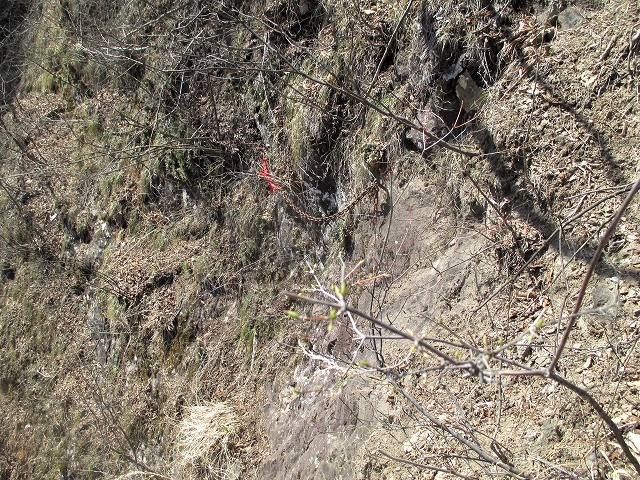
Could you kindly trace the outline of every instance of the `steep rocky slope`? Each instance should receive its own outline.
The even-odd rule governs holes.
[[[638,206],[632,201],[605,247],[578,316],[571,314],[595,251],[638,174],[638,93],[639,7],[634,1],[340,1],[128,2],[42,0],[15,3],[0,17],[3,91],[0,178],[0,470],[2,478],[469,478],[633,478],[640,449],[638,323],[640,312]]]

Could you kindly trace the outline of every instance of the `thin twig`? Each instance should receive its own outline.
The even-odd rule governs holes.
[[[406,17],[413,4],[413,0],[409,0],[408,4],[403,12],[387,42],[386,47],[381,57],[371,81],[370,85],[365,94],[365,96],[369,96],[380,73],[383,64],[396,37],[398,31]]]
[[[558,465],[552,463],[543,459],[533,456],[535,457],[530,457],[532,461],[541,463],[549,467],[557,470],[568,477],[576,480],[580,480],[582,478],[575,474]]]
[[[589,403],[599,416],[608,426],[623,451],[623,452],[638,474],[640,475],[640,463],[627,444],[621,431],[613,420],[599,403],[595,399],[590,393],[564,378],[554,372],[548,372],[544,375],[572,391]],[[539,372],[533,372],[536,374]]]
[[[325,81],[306,73],[300,68],[295,65],[292,61],[271,45],[265,42],[263,38],[246,22],[238,17],[236,17],[237,22],[250,33],[251,33],[254,39],[270,50],[287,65],[286,71],[300,76],[314,83],[328,88],[369,108],[374,110],[384,116],[390,118],[400,124],[425,133],[430,140],[436,141],[440,140],[433,135],[423,131],[422,127],[395,113],[383,104],[379,104],[369,96],[362,95],[339,84],[335,84]],[[478,152],[463,149],[443,141],[438,142],[446,149],[469,157],[474,157],[478,155]],[[331,72],[334,78],[338,78],[335,73]]]
[[[458,441],[479,455],[480,459],[492,464],[502,469],[519,478],[531,478],[531,476],[524,472],[493,457],[487,453],[479,446],[471,442],[440,421],[434,416],[419,402],[404,389],[388,374],[387,379],[392,386],[406,399],[423,415],[433,424],[450,435]]]
[[[394,327],[352,307],[332,302],[302,296],[289,292],[285,292],[285,295],[295,300],[322,305],[351,313],[367,320],[379,327],[387,330],[412,342],[452,365],[461,366],[466,366],[468,362],[461,362],[432,346],[415,336]]]
[[[475,476],[470,476],[459,473],[448,469],[422,464],[398,457],[396,457],[382,450],[378,450],[374,453],[378,453],[384,456],[393,461],[415,467],[423,470],[427,470],[439,472],[446,473],[465,479],[470,480],[475,480],[479,477]]]
[[[640,188],[640,176],[636,181],[619,209],[601,240],[586,273],[572,312],[572,314],[566,327],[564,334],[559,343],[554,357],[548,369],[550,375],[554,371],[565,347],[572,329],[579,316],[580,309],[586,293],[586,289],[609,239],[613,234],[624,213]],[[636,461],[637,469],[640,475],[640,464]]]
[[[551,242],[560,234],[563,229],[586,214],[587,213],[603,203],[613,198],[627,190],[625,188],[595,202],[591,205],[565,221],[546,238],[542,244],[514,274],[510,275],[508,279],[483,300],[483,302],[471,312],[475,314],[491,301],[494,297],[507,287],[513,284],[514,280],[522,274],[546,249]]]

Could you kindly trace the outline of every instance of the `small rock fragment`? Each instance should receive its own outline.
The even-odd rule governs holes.
[[[585,19],[578,11],[576,8],[568,7],[558,14],[558,22],[560,25],[561,29],[566,30],[572,29],[578,27],[584,23]]]
[[[463,104],[464,110],[468,112],[477,109],[483,101],[483,91],[475,82],[466,70],[458,77],[456,88],[456,93],[459,99]]]

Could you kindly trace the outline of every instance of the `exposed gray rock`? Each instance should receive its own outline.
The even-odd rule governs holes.
[[[562,11],[558,15],[558,22],[561,29],[566,30],[576,28],[580,26],[584,23],[585,19],[576,8],[572,7],[568,7]]]
[[[456,88],[456,93],[459,99],[463,104],[465,111],[469,112],[478,108],[482,102],[483,91],[475,82],[466,70],[458,78]]]

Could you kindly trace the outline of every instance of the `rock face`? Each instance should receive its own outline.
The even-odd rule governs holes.
[[[272,400],[265,408],[264,414],[271,450],[264,460],[261,469],[261,478],[327,480],[335,478],[352,479],[358,478],[354,463],[367,436],[366,416],[362,408],[366,402],[360,401],[355,393],[358,383],[362,387],[367,385],[362,381],[348,386],[341,386],[341,375],[321,364],[309,364],[294,371],[292,378],[295,387],[283,386],[274,391]]]

